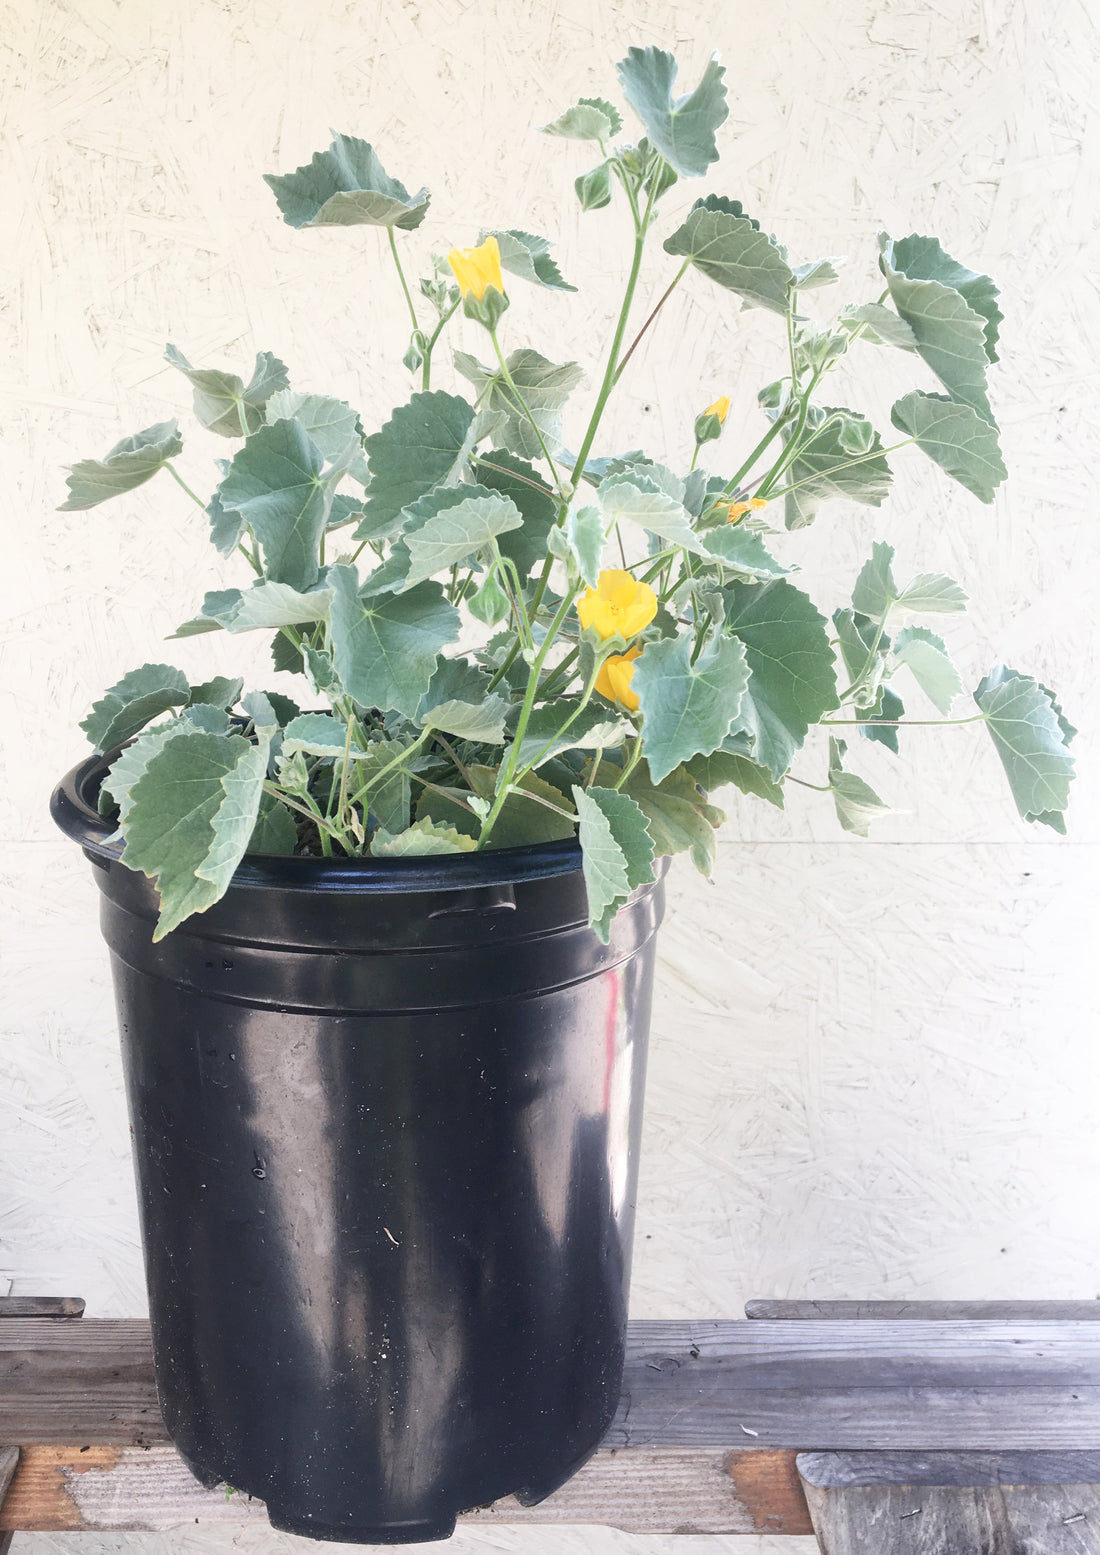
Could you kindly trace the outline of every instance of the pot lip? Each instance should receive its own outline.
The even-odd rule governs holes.
[[[324,858],[247,854],[233,875],[232,887],[277,887],[306,890],[361,888],[395,892],[457,890],[517,883],[570,874],[582,870],[582,850],[577,839],[471,853],[405,858]],[[122,847],[114,825],[99,814],[94,803],[101,782],[117,752],[92,756],[75,765],[56,786],[50,800],[50,815],[64,833],[79,844],[90,859],[108,864],[121,861]]]

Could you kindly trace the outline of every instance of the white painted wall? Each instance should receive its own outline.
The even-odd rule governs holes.
[[[391,172],[436,192],[422,247],[472,241],[482,218],[556,235],[575,299],[517,291],[506,338],[591,362],[613,311],[626,238],[617,212],[575,215],[570,185],[587,154],[531,131],[581,94],[614,92],[613,62],[632,41],[674,48],[690,83],[714,46],[730,68],[734,102],[712,188],[738,196],[799,254],[849,254],[843,282],[822,305],[871,296],[875,231],[930,231],[1004,287],[1006,363],[992,375],[1012,478],[991,510],[972,502],[912,452],[898,461],[897,497],[883,513],[837,505],[787,546],[821,605],[839,603],[874,538],[896,542],[902,567],[951,570],[975,599],[954,640],[970,686],[1000,656],[1060,687],[1074,720],[1094,727],[1092,605],[1100,579],[1093,487],[1097,456],[1096,37],[1085,0],[772,0],[682,1],[310,0],[10,0],[0,11],[0,373],[5,617],[0,678],[4,990],[0,1082],[0,1291],[82,1293],[96,1316],[140,1314],[144,1298],[113,1018],[89,869],[45,815],[50,785],[83,751],[76,723],[102,688],[131,666],[164,653],[198,675],[234,667],[216,639],[160,646],[217,577],[202,518],[167,481],[91,513],[58,515],[63,465],[188,405],[186,385],[158,359],[168,338],[198,362],[245,366],[259,347],[284,357],[296,385],[347,395],[375,425],[405,396],[402,313],[375,234],[295,233],[281,223],[260,173],[290,169],[326,142],[329,124],[374,140]],[[714,887],[677,868],[663,938],[633,1303],[637,1316],[735,1315],[748,1296],[1081,1297],[1100,1292],[1100,1093],[1095,1006],[1097,801],[1087,733],[1069,841],[1019,824],[981,730],[911,731],[900,763],[879,748],[859,752],[860,769],[900,810],[868,844],[841,837],[818,796],[795,791],[785,816],[747,803],[733,807]],[[775,320],[737,309],[700,279],[677,300],[636,359],[606,439],[683,459],[691,414],[721,391],[735,397],[720,468],[749,434],[756,388],[780,370]],[[459,1535],[453,1548],[579,1555],[796,1551],[801,1541],[642,1539],[594,1529]],[[912,385],[910,360],[866,351],[850,376],[883,423],[892,390]],[[82,1538],[81,1551],[194,1552],[230,1548],[222,1532]],[[225,445],[194,435],[181,464],[200,483]],[[73,1549],[66,1536],[22,1535],[16,1553]],[[644,282],[654,298],[668,279],[658,256]],[[673,216],[699,192],[692,184],[669,197]],[[237,1548],[291,1548],[248,1532]]]

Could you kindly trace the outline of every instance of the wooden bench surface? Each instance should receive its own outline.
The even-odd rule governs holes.
[[[962,1454],[1028,1454],[1029,1474],[1065,1475],[1064,1454],[1077,1453],[1075,1471],[1091,1465],[1100,1471],[1100,1303],[1020,1304],[990,1320],[986,1304],[937,1304],[941,1310],[878,1317],[872,1303],[752,1303],[753,1319],[631,1323],[620,1412],[595,1458],[570,1483],[538,1507],[522,1508],[510,1500],[467,1516],[468,1522],[598,1522],[637,1532],[812,1533],[795,1454],[919,1453],[941,1464]],[[261,1504],[195,1483],[167,1440],[155,1396],[148,1325],[138,1320],[107,1321],[11,1316],[0,1324],[0,1446],[23,1449],[0,1511],[0,1530],[162,1529],[193,1521],[235,1522],[264,1516]]]

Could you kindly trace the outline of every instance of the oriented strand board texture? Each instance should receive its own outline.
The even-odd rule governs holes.
[[[9,0],[0,6],[0,378],[3,532],[0,816],[4,973],[0,1073],[0,1290],[82,1293],[97,1316],[141,1313],[142,1281],[113,1018],[89,869],[47,821],[50,783],[82,752],[75,722],[105,685],[145,658],[172,657],[197,677],[234,666],[217,639],[160,644],[219,577],[201,517],[167,480],[90,514],[57,515],[62,465],[187,406],[186,384],[159,360],[168,339],[198,362],[245,366],[259,347],[284,357],[296,385],[347,395],[374,426],[406,395],[403,315],[377,236],[365,231],[296,234],[282,224],[259,175],[304,161],[334,126],[376,141],[391,172],[436,194],[416,250],[472,241],[484,219],[554,235],[577,297],[545,298],[517,287],[506,339],[591,363],[613,313],[628,241],[620,213],[575,214],[571,185],[587,153],[531,132],[580,94],[614,92],[613,62],[632,41],[674,47],[690,82],[714,46],[730,67],[732,110],[712,187],[740,198],[799,255],[847,254],[842,286],[819,295],[821,309],[874,294],[874,233],[930,231],[1004,287],[1006,365],[992,374],[1012,478],[992,508],[980,508],[911,451],[898,459],[897,496],[883,513],[837,505],[783,548],[822,607],[841,603],[873,538],[895,541],[901,570],[941,567],[962,579],[975,603],[952,635],[969,686],[1001,655],[1062,689],[1075,722],[1095,726],[1096,466],[1098,72],[1095,15],[1083,0],[727,0],[548,0],[477,6],[469,0]],[[1100,1104],[1095,987],[1097,804],[1088,733],[1069,841],[1019,824],[981,730],[912,730],[900,762],[878,747],[857,753],[858,768],[899,809],[869,845],[841,838],[819,795],[798,790],[784,816],[748,803],[733,806],[716,885],[674,872],[655,1021],[634,1295],[637,1316],[733,1315],[747,1296],[1088,1297],[1100,1290]],[[634,360],[605,439],[684,461],[693,412],[723,391],[735,399],[717,467],[730,470],[757,422],[755,390],[781,369],[775,320],[737,308],[703,280],[686,287]],[[795,1551],[803,1541],[652,1539],[593,1529],[465,1530],[454,1548],[573,1555]],[[253,1528],[84,1538],[86,1553],[291,1549]],[[914,382],[910,359],[867,351],[840,384],[884,422],[891,395]],[[226,444],[194,434],[181,466],[198,484]],[[17,1552],[66,1551],[64,1535],[17,1536]],[[667,282],[660,252],[646,271],[641,306]],[[816,782],[824,754],[813,745],[796,770]],[[668,199],[672,218],[700,191],[688,184]]]

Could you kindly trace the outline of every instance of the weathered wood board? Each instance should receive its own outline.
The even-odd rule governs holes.
[[[1065,1322],[1100,1321],[1100,1300],[1046,1301],[911,1301],[793,1300],[753,1299],[745,1305],[747,1319],[772,1321],[857,1319],[887,1321],[1054,1321]]]
[[[1100,1550],[1100,1453],[1037,1453],[979,1454],[832,1453],[800,1454],[797,1462],[822,1555],[970,1555],[1096,1555]]]
[[[608,1447],[734,1447],[742,1437],[752,1446],[801,1449],[1100,1449],[1100,1325],[1088,1323],[872,1322],[838,1320],[831,1322],[639,1322],[631,1325],[622,1400],[605,1442]],[[0,1323],[0,1445],[68,1444],[144,1445],[166,1440],[154,1389],[148,1325],[141,1321],[58,1323],[31,1319]]]
[[[462,1522],[497,1524],[599,1524],[637,1533],[811,1534],[811,1527],[792,1452],[667,1448],[633,1453],[603,1449],[561,1490],[536,1507],[523,1507],[511,1497],[464,1515]],[[41,1446],[26,1449],[9,1493],[0,1508],[0,1529],[51,1531],[158,1531],[196,1522],[230,1524],[267,1520],[263,1504],[226,1488],[205,1489],[192,1476],[170,1444],[143,1447]]]

